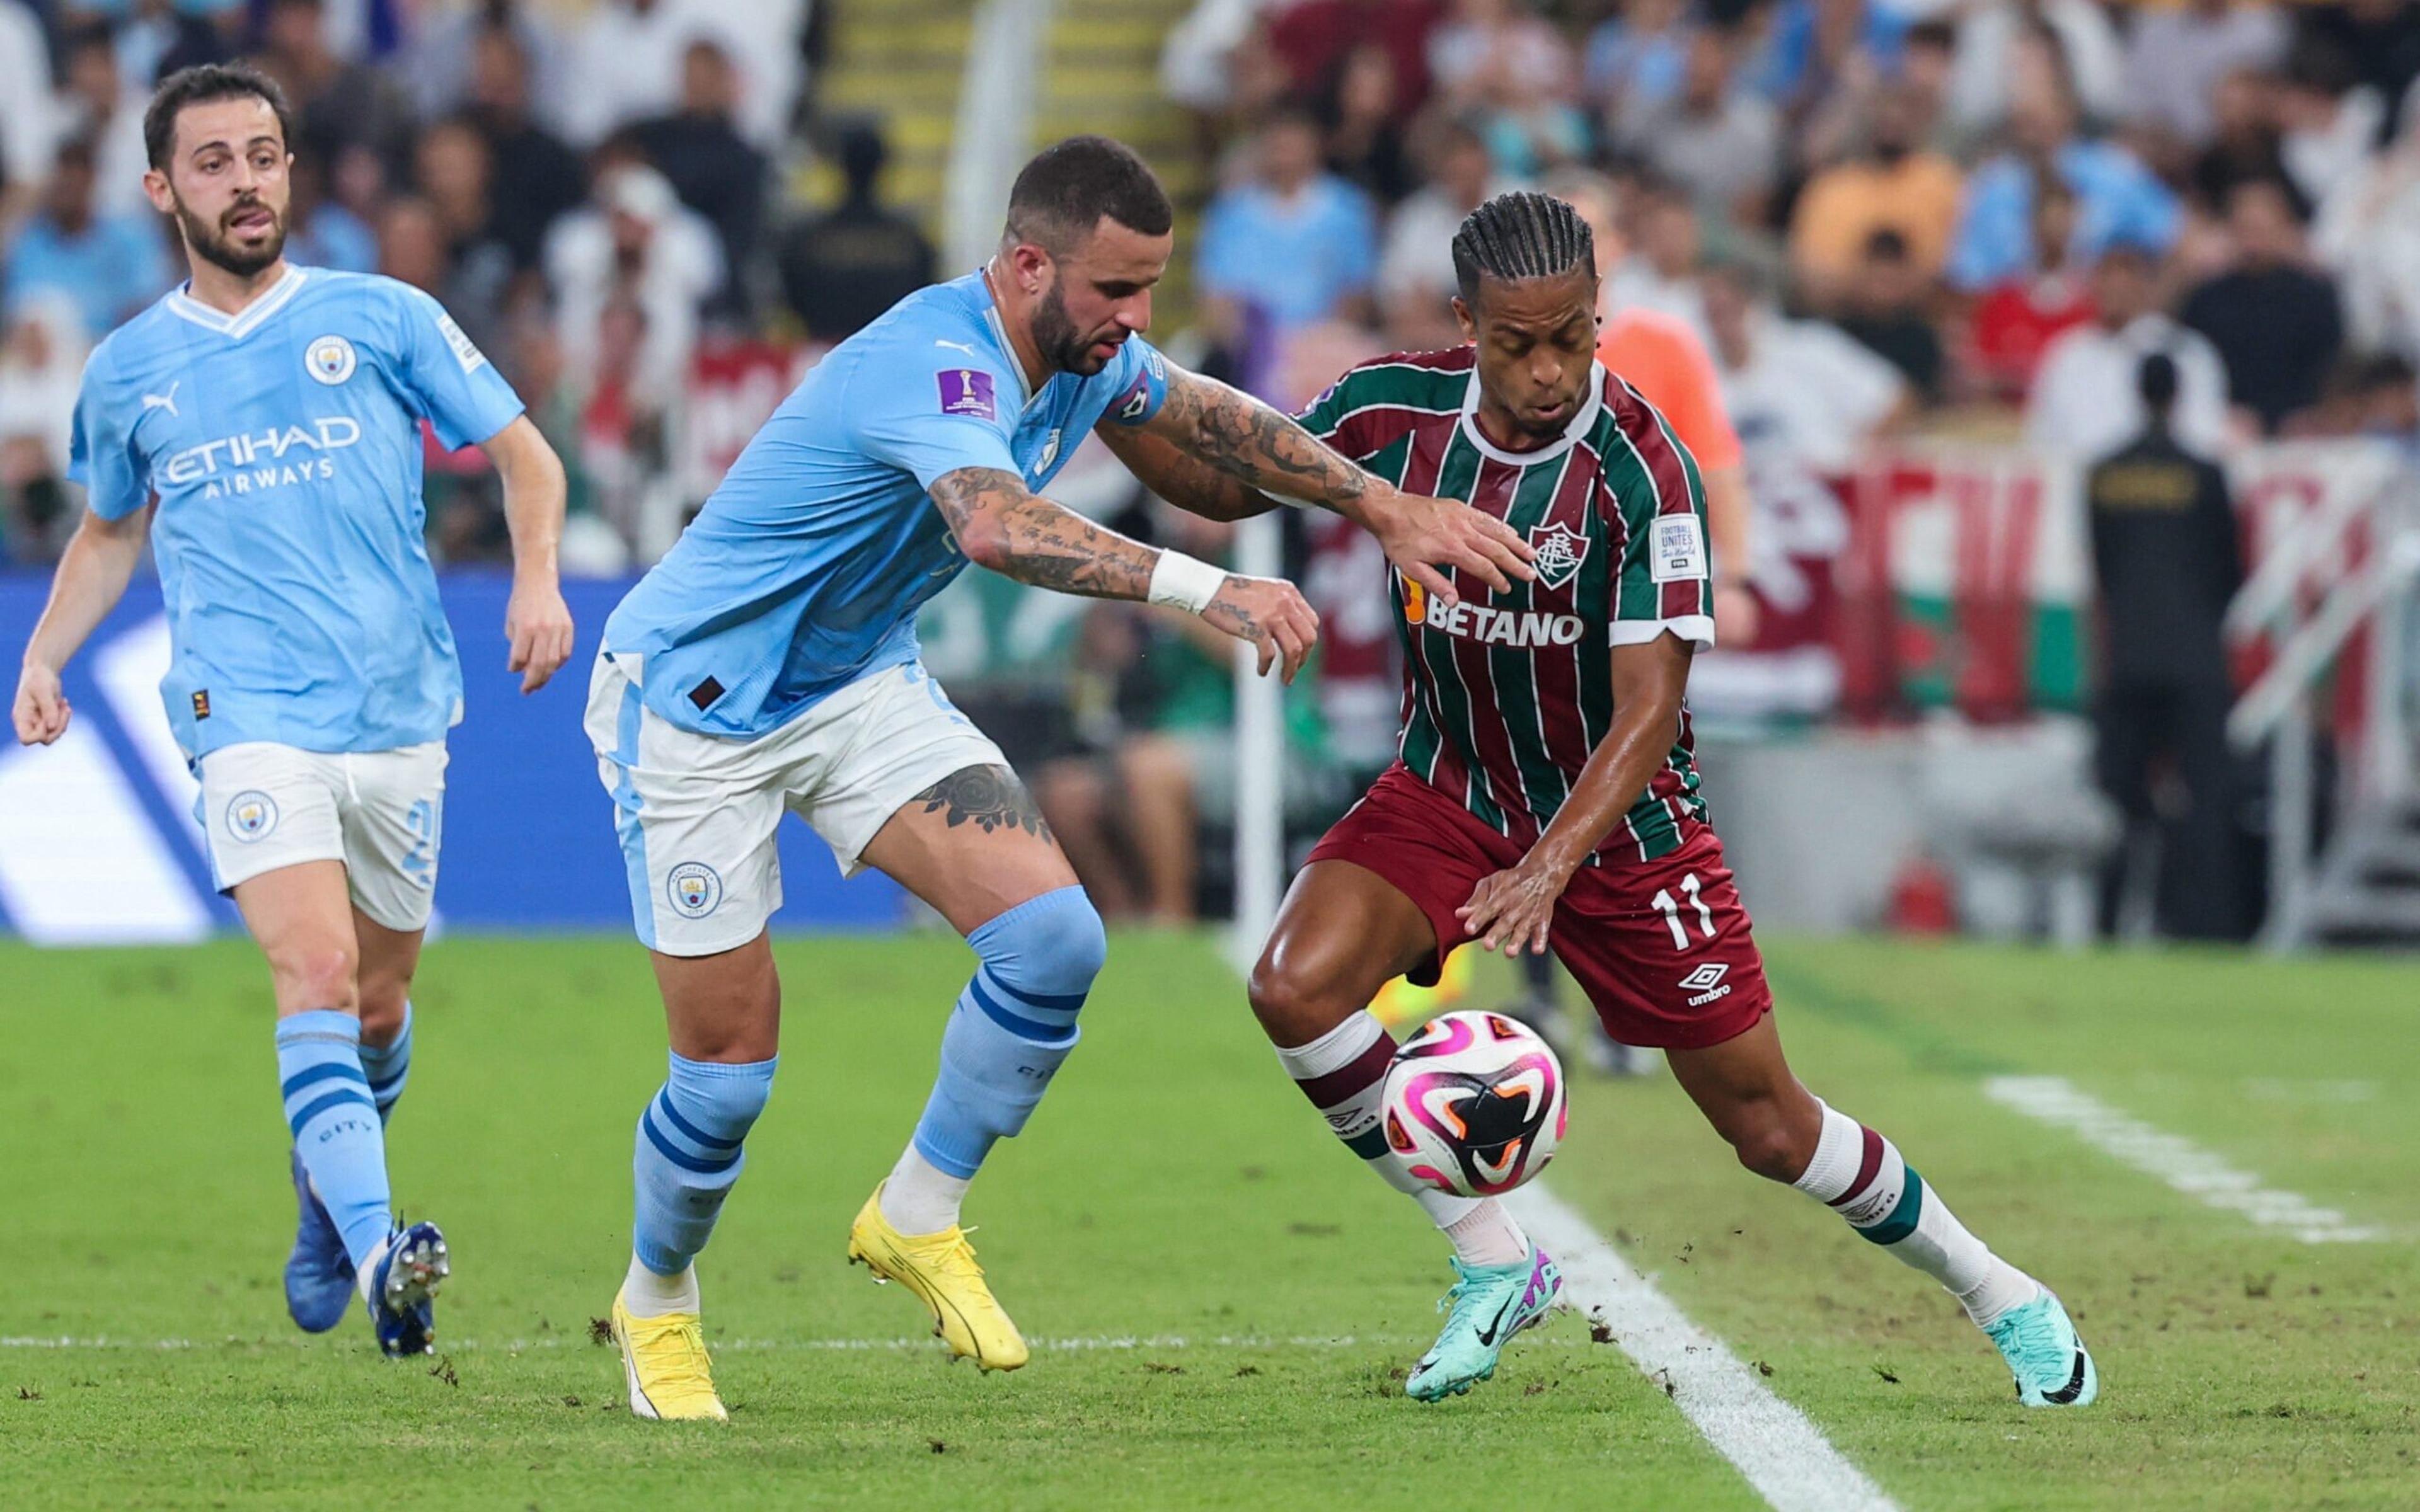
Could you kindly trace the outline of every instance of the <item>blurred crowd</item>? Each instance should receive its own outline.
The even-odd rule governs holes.
[[[1202,235],[1198,273],[1214,332],[1269,364],[1306,329],[1338,326],[1385,348],[1450,342],[1449,236],[1463,212],[1504,185],[1533,184],[1609,206],[1607,306],[1660,308],[1693,324],[1715,359],[1746,436],[1826,454],[1911,422],[2009,434],[2090,460],[2140,431],[2134,367],[2151,350],[2169,352],[2182,374],[2179,431],[2204,449],[2265,436],[2413,430],[2412,363],[2420,354],[2420,138],[2410,105],[2420,69],[2420,8],[2400,0],[2288,5],[2211,0],[2110,6],[2088,0],[1202,0],[1164,56],[1165,85],[1195,114],[1220,185]]]
[[[170,229],[144,200],[142,112],[155,80],[187,63],[250,57],[282,83],[298,113],[290,256],[306,264],[390,274],[433,292],[516,384],[572,471],[574,517],[566,560],[575,570],[613,572],[663,548],[680,516],[657,497],[674,486],[671,431],[702,346],[730,336],[830,342],[934,274],[932,252],[917,224],[876,203],[883,149],[876,123],[820,117],[812,86],[830,7],[792,0],[0,0],[0,563],[42,563],[74,525],[61,479],[76,379],[90,346],[183,276]],[[475,453],[450,459],[431,450],[431,538],[442,561],[489,560],[505,547],[491,480]],[[812,162],[838,167],[842,200],[809,209],[799,197]]]
[[[1166,40],[1162,90],[1189,117],[1204,201],[1180,224],[1179,275],[1155,335],[1192,364],[1295,405],[1362,356],[1457,344],[1449,241],[1465,213],[1499,188],[1536,185],[1572,199],[1596,226],[1607,312],[1687,332],[1728,412],[1755,519],[1752,579],[1768,625],[1790,616],[1792,562],[1839,552],[1846,529],[1829,480],[1875,440],[1912,430],[2012,440],[2087,465],[2143,441],[2145,358],[2173,370],[2161,434],[2193,458],[2268,437],[2381,434],[2420,453],[2419,4],[2049,0],[1198,0]],[[291,255],[309,264],[388,273],[435,293],[518,387],[572,473],[567,568],[622,573],[658,555],[799,363],[942,271],[917,220],[883,203],[881,124],[821,111],[814,85],[837,0],[0,0],[0,564],[49,562],[75,523],[64,472],[76,380],[90,345],[182,276],[167,226],[143,200],[141,109],[153,81],[187,62],[248,56],[283,82],[299,112]],[[1003,647],[1041,671],[955,685],[1026,771],[1107,913],[1178,920],[1217,903],[1234,798],[1228,650],[1176,618],[1103,605],[1036,614],[975,584],[996,675]],[[1390,756],[1396,695],[1390,628],[1371,543],[1337,522],[1287,512],[1287,565],[1326,622],[1320,674],[1289,693],[1291,827],[1309,834]],[[448,457],[429,443],[431,548],[444,563],[500,560],[507,548],[493,482],[475,451]],[[1156,505],[1092,448],[1053,490],[1129,532],[1217,557],[1228,532]]]

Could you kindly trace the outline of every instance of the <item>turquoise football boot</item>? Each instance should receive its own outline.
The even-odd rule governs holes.
[[[1499,1267],[1468,1267],[1457,1257],[1452,1262],[1459,1279],[1438,1305],[1451,1312],[1436,1342],[1416,1365],[1406,1381],[1406,1393],[1416,1399],[1432,1402],[1467,1392],[1473,1384],[1493,1378],[1502,1349],[1512,1335],[1542,1321],[1559,1295],[1562,1281],[1557,1265],[1534,1242],[1527,1259]]]
[[[2013,1373],[2019,1400],[2026,1407],[2086,1406],[2097,1397],[2098,1379],[2096,1366],[2058,1298],[2044,1288],[2034,1301],[2010,1310],[1985,1329]]]

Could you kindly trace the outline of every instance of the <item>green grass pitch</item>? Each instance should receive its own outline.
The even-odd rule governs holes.
[[[442,1359],[382,1364],[362,1321],[308,1340],[286,1322],[276,1276],[292,1229],[263,969],[245,942],[154,951],[0,952],[0,1506],[44,1507],[1426,1507],[1754,1508],[1762,1503],[1649,1380],[1570,1316],[1521,1339],[1493,1384],[1435,1408],[1404,1399],[1399,1379],[1432,1334],[1446,1255],[1409,1205],[1358,1170],[1284,1081],[1210,943],[1184,935],[1123,935],[1086,1016],[1086,1041],[1029,1133],[996,1154],[969,1208],[992,1280],[1038,1349],[1027,1370],[990,1378],[946,1362],[911,1299],[843,1263],[845,1226],[910,1129],[967,955],[948,937],[785,942],[786,1063],[702,1276],[729,1426],[639,1424],[623,1412],[616,1358],[588,1340],[625,1265],[632,1123],[663,1072],[660,1017],[642,953],[622,940],[443,939],[424,965],[414,1078],[390,1135],[399,1201],[446,1226],[458,1269],[440,1308]],[[1973,1228],[2060,1289],[2098,1354],[2103,1397],[2082,1413],[2023,1412],[1994,1354],[1933,1286],[1860,1242],[1816,1205],[1739,1172],[1668,1081],[1576,1084],[1570,1140],[1547,1180],[1905,1508],[2420,1507],[2420,1014],[2412,965],[2385,960],[2290,963],[2188,952],[2059,957],[1976,948],[1781,942],[1771,950],[1785,1038],[1803,1077],[1837,1105],[1888,1133]],[[2279,1186],[2389,1231],[2376,1243],[2309,1245],[2195,1200],[1982,1096],[1982,1078],[2006,1071],[2055,1074]],[[1497,1001],[1506,978],[1488,961],[1478,1001]]]

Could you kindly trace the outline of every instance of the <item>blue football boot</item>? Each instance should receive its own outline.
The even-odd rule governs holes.
[[[446,1243],[436,1225],[425,1221],[398,1227],[372,1263],[368,1307],[380,1349],[390,1358],[432,1353],[434,1349],[433,1295],[451,1271]]]
[[[344,1247],[342,1237],[314,1188],[297,1152],[288,1151],[299,1211],[297,1234],[283,1274],[288,1314],[302,1330],[315,1334],[328,1332],[339,1323],[356,1294],[356,1274]]]

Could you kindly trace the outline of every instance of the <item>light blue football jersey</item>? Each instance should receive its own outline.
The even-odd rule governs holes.
[[[639,671],[645,707],[675,726],[700,733],[749,737],[773,730],[851,681],[916,657],[915,616],[967,563],[926,489],[940,476],[966,467],[1011,471],[1040,490],[1100,419],[1138,426],[1156,413],[1166,395],[1166,362],[1140,337],[1131,337],[1098,376],[1058,374],[1031,393],[984,280],[978,273],[918,291],[827,354],[758,432],[675,545],[613,612],[603,634],[608,652],[644,656]]]
[[[511,388],[428,294],[386,278],[290,265],[279,283],[233,317],[173,291],[103,340],[85,366],[73,424],[70,475],[85,485],[93,511],[118,520],[159,497],[151,536],[171,629],[172,665],[161,687],[172,727],[190,760],[234,742],[268,741],[320,752],[374,751],[439,739],[460,716],[461,673],[424,542],[423,418],[448,449],[491,439],[523,409]]]

